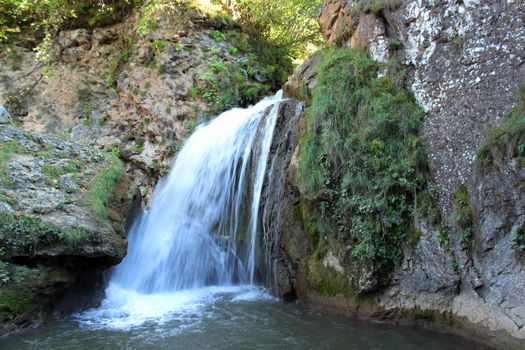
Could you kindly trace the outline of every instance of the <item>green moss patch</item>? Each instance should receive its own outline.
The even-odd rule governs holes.
[[[462,247],[468,251],[471,249],[474,243],[473,238],[473,225],[474,221],[472,209],[469,200],[468,189],[464,184],[460,189],[453,194],[453,201],[455,210],[454,219],[454,223],[459,227],[460,231],[460,240]]]
[[[6,212],[0,212],[0,221],[2,224],[0,227],[0,242],[7,252],[10,248],[22,248],[33,252],[39,244],[49,244],[57,241],[61,241],[73,248],[84,242],[91,236],[91,232],[85,230],[79,227],[72,227],[65,229],[60,229],[50,224],[46,223],[39,218],[22,215],[17,215]]]
[[[114,192],[114,190],[118,182],[121,178],[124,172],[123,166],[121,160],[113,154],[112,157],[112,161],[110,166],[99,173],[91,182],[85,194],[85,202],[95,215],[100,219],[107,219],[108,215],[108,208],[109,202]]]
[[[308,284],[311,289],[322,295],[329,296],[341,296],[349,299],[354,297],[351,287],[346,277],[332,268],[324,266],[321,261],[314,259],[310,259],[308,266]]]
[[[0,322],[4,325],[25,323],[39,318],[41,309],[50,301],[49,296],[53,294],[56,287],[64,283],[70,282],[70,278],[68,274],[61,270],[42,267],[36,268],[30,268],[9,264],[10,280],[0,288]]]

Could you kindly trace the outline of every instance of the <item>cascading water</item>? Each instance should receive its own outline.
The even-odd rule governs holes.
[[[128,255],[116,269],[111,281],[125,288],[147,293],[164,292],[198,288],[207,285],[228,285],[234,283],[254,283],[257,223],[261,189],[278,108],[282,93],[273,96],[248,109],[234,109],[224,113],[208,124],[200,127],[189,139],[177,157],[167,179],[157,186],[150,209],[134,225],[130,234]],[[247,189],[251,194],[251,201],[247,234],[240,232]],[[255,174],[253,181],[249,182],[250,161],[254,161]],[[260,152],[254,155],[255,142],[260,142]],[[245,252],[238,252],[238,246],[244,246]],[[272,105],[270,113],[264,112]],[[259,131],[263,137],[257,137]]]
[[[280,231],[281,207],[291,206],[286,197],[285,179],[295,146],[295,134],[302,107],[292,102],[282,102],[279,94],[245,110],[235,109],[219,116],[213,121],[197,129],[177,156],[169,176],[157,186],[150,209],[136,220],[130,232],[128,255],[113,272],[101,306],[78,313],[42,328],[24,331],[18,335],[0,339],[0,349],[249,349],[253,348],[268,349],[282,348],[293,349],[317,348],[328,349],[408,349],[463,350],[480,348],[467,346],[448,336],[440,339],[422,332],[390,329],[379,325],[355,323],[342,318],[326,317],[308,311],[294,303],[282,304],[253,282],[264,280],[265,286],[277,287],[277,265]],[[259,268],[268,274],[256,276]]]
[[[203,288],[254,284],[257,260],[257,227],[260,202],[268,157],[282,93],[276,94],[247,109],[233,109],[222,114],[207,124],[200,126],[188,140],[175,159],[169,175],[158,184],[154,193],[150,209],[144,212],[134,223],[129,234],[129,245],[127,257],[113,271],[101,310],[133,313],[132,310],[123,311],[122,304],[134,300],[150,311],[154,306],[144,301],[175,293],[179,295],[170,301],[178,305],[186,299],[202,292]]]

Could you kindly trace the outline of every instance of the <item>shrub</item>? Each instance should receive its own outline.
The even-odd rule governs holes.
[[[343,252],[345,262],[352,266],[376,266],[380,274],[387,272],[402,258],[401,246],[411,231],[412,218],[418,211],[416,198],[427,191],[425,174],[427,170],[426,157],[418,138],[418,129],[424,114],[405,89],[395,87],[389,77],[377,77],[379,66],[362,51],[332,48],[323,52],[318,77],[318,85],[313,89],[311,106],[307,111],[306,130],[300,151],[300,188],[306,198],[314,203],[309,210],[319,234],[340,246],[349,248]]]

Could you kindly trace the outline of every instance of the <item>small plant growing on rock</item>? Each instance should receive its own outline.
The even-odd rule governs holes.
[[[185,120],[183,124],[186,134],[191,134],[195,129],[197,125],[196,121],[192,119],[188,120]]]
[[[474,222],[472,209],[469,202],[467,186],[463,185],[458,191],[453,194],[453,201],[455,209],[454,221],[460,229],[460,241],[463,247],[468,251],[473,245],[473,222]]]
[[[218,46],[214,46],[209,49],[209,53],[212,55],[216,55],[220,53],[221,51],[221,50]]]
[[[159,53],[163,51],[168,43],[168,41],[163,39],[155,39],[151,44],[152,47],[155,53]]]
[[[518,93],[520,100],[517,105],[510,109],[500,126],[488,130],[485,141],[476,154],[476,158],[475,162],[478,169],[490,170],[497,165],[499,161],[505,158],[517,158],[520,166],[525,166],[525,84],[519,88]]]
[[[353,2],[351,9],[350,7],[350,12],[353,16],[357,16],[357,15],[371,12],[377,14],[384,10],[388,10],[392,11],[398,8],[403,4],[403,0],[359,0]]]
[[[115,187],[117,183],[120,179],[124,172],[124,170],[121,160],[114,154],[117,152],[112,152],[111,161],[110,166],[98,174],[92,181],[85,194],[85,199],[86,203],[95,215],[100,219],[106,219],[108,214],[107,208]]]
[[[184,50],[184,45],[183,45],[179,43],[177,43],[177,45],[176,43],[174,47],[175,51],[175,52],[180,53]]]
[[[215,73],[219,73],[225,70],[226,68],[225,63],[220,60],[213,60],[210,64],[210,66]]]
[[[210,32],[209,35],[214,41],[218,43],[222,42],[226,39],[226,35],[220,31],[214,30]]]

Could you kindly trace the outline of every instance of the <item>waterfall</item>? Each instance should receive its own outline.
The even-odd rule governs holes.
[[[247,109],[233,109],[220,115],[207,124],[199,126],[178,154],[167,178],[161,180],[155,190],[150,208],[137,218],[130,231],[128,254],[113,272],[110,283],[126,290],[147,294],[162,293],[201,288],[209,285],[222,286],[237,284],[253,284],[258,260],[257,239],[258,214],[268,158],[282,93],[272,96]]]

